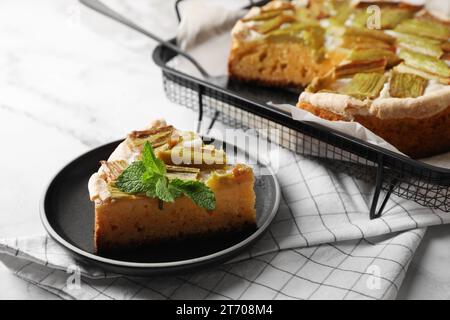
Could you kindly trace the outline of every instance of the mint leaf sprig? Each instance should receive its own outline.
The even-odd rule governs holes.
[[[153,149],[150,143],[146,142],[143,147],[142,160],[136,161],[130,164],[117,179],[115,183],[116,187],[122,192],[132,194],[144,194],[148,197],[157,198],[165,202],[174,202],[176,198],[180,197],[184,195],[188,197],[197,205],[208,210],[214,210],[216,206],[216,200],[213,191],[203,183],[199,181],[175,179],[169,180],[166,175],[167,171],[165,163],[156,157]]]

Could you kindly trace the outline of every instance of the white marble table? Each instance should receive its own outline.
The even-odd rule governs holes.
[[[163,92],[160,72],[150,59],[150,54],[154,44],[140,36],[98,15],[80,7],[75,0],[1,0],[0,5],[0,132],[2,138],[2,153],[0,159],[0,204],[0,237],[12,237],[44,233],[39,220],[38,205],[42,191],[49,178],[70,159],[91,148],[124,136],[129,130],[144,125],[154,117],[164,117],[176,126],[194,129],[196,117],[193,113],[168,101]],[[430,229],[412,264],[398,298],[429,298],[450,299],[450,225]],[[139,5],[139,13],[130,13],[134,18],[145,21],[145,25],[161,35],[169,37],[175,33],[176,21],[173,11],[173,1],[161,0],[132,0],[133,5]],[[0,299],[52,299],[54,296],[17,278],[0,263]]]

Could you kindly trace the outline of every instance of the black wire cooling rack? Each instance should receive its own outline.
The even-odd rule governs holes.
[[[223,85],[196,78],[176,70],[168,65],[169,61],[176,56],[176,52],[162,44],[153,51],[153,60],[162,70],[164,88],[169,100],[198,112],[200,121],[206,115],[231,127],[242,129],[278,129],[281,133],[277,142],[285,148],[307,157],[313,157],[325,165],[341,172],[345,172],[359,179],[375,183],[376,187],[370,212],[371,219],[380,217],[391,194],[417,202],[423,206],[450,212],[450,170],[437,167],[426,164],[339,132],[314,123],[294,121],[288,113],[267,104],[267,101],[295,104],[299,93],[281,89],[265,88],[237,82],[230,79]],[[381,199],[383,189],[385,198]],[[173,38],[172,43],[177,43]]]

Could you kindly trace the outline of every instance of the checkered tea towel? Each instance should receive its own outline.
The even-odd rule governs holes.
[[[331,172],[315,161],[281,150],[281,166],[277,173],[282,192],[282,200],[278,214],[266,235],[246,252],[231,262],[192,273],[148,278],[134,278],[110,274],[84,261],[75,260],[73,256],[47,236],[0,240],[0,260],[19,277],[64,298],[77,299],[336,299],[390,299],[395,297],[405,275],[409,263],[425,232],[424,227],[450,222],[450,215],[442,212],[424,208],[414,203],[393,196],[387,205],[384,214],[381,218],[371,221],[368,216],[370,200],[373,187],[344,174]]]

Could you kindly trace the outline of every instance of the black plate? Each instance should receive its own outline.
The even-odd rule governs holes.
[[[214,240],[193,240],[173,245],[164,245],[156,246],[150,250],[140,250],[112,256],[96,255],[93,249],[94,205],[89,199],[87,184],[90,176],[99,169],[99,160],[107,159],[122,140],[104,145],[86,153],[74,160],[66,166],[52,179],[43,196],[41,203],[41,219],[44,226],[51,237],[82,259],[92,262],[111,272],[143,276],[161,273],[178,272],[224,261],[231,258],[239,253],[257,240],[269,226],[276,214],[279,205],[280,193],[278,182],[270,168],[259,162],[254,166],[255,172],[255,181],[257,228],[241,232]],[[265,170],[265,175],[258,174],[261,168]],[[245,158],[250,156],[239,150]]]

